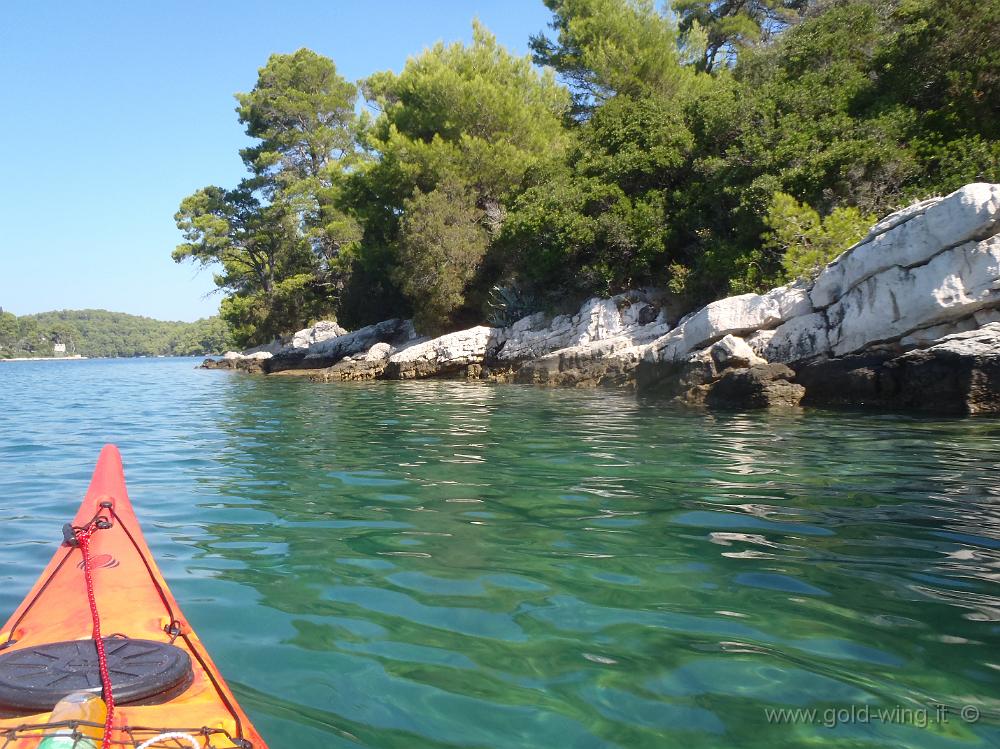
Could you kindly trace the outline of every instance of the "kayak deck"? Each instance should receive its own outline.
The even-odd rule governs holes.
[[[134,747],[164,731],[181,731],[194,735],[203,747],[255,749],[267,749],[176,602],[149,551],[127,494],[120,456],[116,447],[109,445],[102,450],[89,489],[72,523],[78,528],[98,522],[89,542],[94,591],[104,637],[124,635],[131,640],[145,640],[174,645],[190,657],[191,673],[179,692],[140,699],[138,704],[120,704],[115,709],[112,746]],[[93,625],[80,548],[73,545],[70,531],[37,582],[0,632],[0,664],[9,652],[39,658],[31,650],[43,645],[78,640],[93,646]],[[51,728],[35,728],[46,723],[49,713],[13,714],[0,698],[0,749],[37,747],[42,733],[51,733]],[[191,745],[168,740],[152,746],[174,747]],[[93,687],[100,687],[99,675],[93,673]],[[112,685],[118,683],[113,672]]]

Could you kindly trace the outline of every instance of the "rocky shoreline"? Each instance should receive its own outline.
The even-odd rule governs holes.
[[[445,377],[580,387],[626,387],[665,393],[687,403],[719,408],[749,408],[810,406],[863,407],[955,413],[1000,413],[1000,185],[970,184],[946,197],[929,199],[891,214],[873,226],[866,237],[829,264],[812,283],[795,282],[761,294],[746,294],[719,300],[682,317],[675,298],[657,289],[639,289],[604,299],[588,299],[574,315],[532,314],[505,328],[479,326],[430,339],[419,336],[409,320],[391,319],[349,333],[333,322],[321,322],[282,342],[204,362],[206,368],[230,368],[273,375],[300,375],[322,382]]]

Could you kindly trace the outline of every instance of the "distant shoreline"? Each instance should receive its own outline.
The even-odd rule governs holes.
[[[56,357],[22,357],[16,358],[0,359],[0,362],[12,362],[35,361],[69,361],[86,360],[90,357],[75,355],[76,356]]]

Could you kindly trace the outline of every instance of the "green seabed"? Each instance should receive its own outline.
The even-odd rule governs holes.
[[[0,461],[5,521],[0,524],[0,617],[6,617],[34,581],[85,487],[97,450],[106,438],[120,443],[136,508],[168,581],[250,714],[273,747],[984,747],[1000,745],[1000,604],[1000,421],[822,413],[709,415],[680,411],[624,393],[443,382],[323,385],[192,370],[193,360],[121,360],[5,367],[0,395]],[[767,710],[816,709],[815,722],[769,723]],[[969,704],[981,712],[978,723],[964,722],[957,711]],[[937,703],[951,707],[947,722],[938,721]],[[875,709],[907,711],[876,719]]]

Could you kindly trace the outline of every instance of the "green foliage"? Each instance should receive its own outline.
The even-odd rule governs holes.
[[[811,207],[801,204],[788,194],[779,192],[774,194],[771,205],[763,223],[769,228],[762,237],[765,248],[779,251],[786,280],[799,279],[811,280],[821,271],[823,267],[849,247],[864,237],[868,229],[876,220],[875,215],[864,215],[855,207],[837,207],[824,219]]]
[[[246,188],[229,191],[213,186],[202,189],[184,199],[174,219],[188,241],[174,249],[173,258],[177,262],[190,259],[203,266],[222,266],[215,282],[221,287],[238,292],[247,292],[258,289],[268,294],[282,273],[310,268],[312,259],[303,242],[298,241],[294,217],[280,204],[264,205]]]
[[[227,323],[219,315],[184,324],[172,337],[168,348],[167,355],[180,356],[192,356],[221,353],[232,348],[233,344]]]
[[[218,317],[207,318],[191,323],[159,321],[150,318],[98,310],[66,310],[16,317],[10,313],[0,311],[0,358],[45,357],[55,355],[54,344],[61,343],[67,348],[65,354],[92,357],[183,356],[221,353],[229,347],[228,326]]]
[[[585,114],[618,94],[640,97],[646,95],[675,96],[693,81],[693,75],[681,66],[676,27],[670,18],[659,13],[651,0],[543,0],[555,16],[549,26],[555,33],[555,39],[538,33],[529,41],[537,64],[551,67],[564,76],[574,91],[575,112]]]
[[[576,283],[579,269],[587,263],[586,259],[596,245],[599,230],[596,217],[604,207],[621,197],[621,192],[594,179],[576,179],[567,173],[527,190],[515,201],[503,230],[502,241],[513,263],[523,274],[527,283],[541,289],[558,288]]]
[[[519,251],[517,259],[521,280],[536,292],[554,290],[563,295],[583,296],[596,292],[607,293],[643,283],[658,274],[656,264],[664,249],[663,202],[658,192],[629,198],[619,187],[594,179],[562,177],[526,191],[515,204],[503,232],[504,244]]]
[[[679,30],[686,40],[693,37],[698,37],[697,47],[700,54],[695,63],[700,70],[711,72],[722,63],[734,65],[740,50],[770,38],[777,33],[808,6],[810,0],[673,0],[673,9],[679,16]]]
[[[19,329],[17,317],[11,313],[0,310],[0,357],[3,351],[12,351],[15,343],[19,337]]]
[[[497,327],[506,327],[531,314],[540,310],[541,306],[540,300],[517,287],[512,285],[494,285],[490,290],[486,300],[486,317],[489,325]]]
[[[472,188],[478,201],[503,201],[519,186],[527,173],[541,161],[557,154],[566,140],[560,121],[569,104],[565,90],[556,84],[551,73],[539,73],[527,58],[513,56],[497,43],[496,38],[477,22],[472,45],[440,43],[408,61],[402,73],[378,72],[365,81],[366,96],[378,106],[382,113],[368,130],[366,144],[379,155],[378,163],[364,175],[364,179],[387,190],[388,210],[398,209],[416,188],[427,192],[446,176],[459,179]]]
[[[486,233],[482,226],[483,212],[475,206],[474,196],[468,188],[453,179],[447,179],[429,193],[418,192],[406,202],[402,224],[398,266],[395,272],[397,282],[413,306],[415,327],[422,332],[435,334],[447,330],[454,314],[465,302],[464,290],[475,274],[487,247]]]
[[[572,128],[575,138],[563,168],[551,170],[545,182],[522,193],[514,203],[503,234],[508,247],[517,247],[515,276],[538,294],[554,290],[569,297],[614,292],[633,285],[668,283],[686,275],[682,254],[670,241],[671,192],[683,184],[696,143],[686,115],[689,106],[721,83],[682,62],[691,51],[680,48],[675,20],[644,0],[566,0],[546,3],[554,11],[554,39],[536,35],[531,42],[537,62],[554,66],[573,88],[578,122]]]
[[[809,275],[858,237],[872,219],[916,198],[949,192],[970,181],[1000,181],[1000,5],[964,0],[680,0],[661,10],[653,0],[543,0],[553,13],[550,32],[530,41],[535,62],[512,55],[477,23],[472,44],[438,44],[407,61],[402,71],[374,73],[360,85],[377,116],[354,117],[354,88],[338,76],[332,62],[306,50],[270,58],[251,94],[240,95],[240,119],[258,143],[242,152],[251,175],[233,190],[208,187],[185,199],[176,219],[186,238],[174,257],[211,265],[228,296],[221,309],[238,343],[255,343],[332,313],[352,327],[393,316],[415,315],[420,325],[435,332],[488,315],[497,320],[536,307],[570,305],[582,296],[649,284],[665,286],[696,304],[730,293],[762,290],[785,278]]]
[[[271,55],[266,66],[260,69],[257,84],[251,93],[237,94],[239,121],[245,125],[247,135],[261,142],[241,151],[241,155],[249,170],[262,180],[269,198],[287,205],[300,220],[305,234],[326,272],[334,268],[342,251],[360,239],[360,227],[338,207],[344,171],[356,163],[358,158],[354,148],[357,120],[354,109],[358,89],[339,75],[332,61],[308,49],[301,49],[290,55]]]
[[[332,61],[308,49],[301,49],[290,55],[274,54],[259,72],[257,84],[251,93],[237,93],[239,121],[246,126],[247,135],[262,142],[241,152],[244,161],[255,174],[271,174],[280,182],[320,176],[338,159],[351,153],[356,87],[341,77]]]
[[[339,76],[331,60],[305,49],[290,55],[271,55],[252,92],[237,95],[240,122],[246,125],[248,135],[261,142],[240,152],[251,175],[231,191],[210,185],[185,198],[174,218],[185,239],[172,254],[176,262],[188,260],[217,269],[215,283],[230,294],[223,302],[220,314],[231,324],[235,343],[242,345],[261,343],[300,326],[308,318],[333,314],[333,292],[340,286],[345,257],[361,238],[360,224],[339,207],[346,170],[356,164],[354,103],[357,88]]]
[[[407,309],[418,295],[403,288],[406,263],[414,263],[412,248],[406,249],[402,228],[408,210],[424,202],[408,202],[419,194],[432,195],[439,184],[463,184],[476,209],[481,210],[489,240],[499,232],[511,201],[554,161],[560,160],[570,139],[561,122],[569,106],[569,95],[550,74],[533,69],[529,58],[510,55],[480,24],[475,25],[472,45],[438,44],[409,60],[401,73],[383,72],[371,76],[364,84],[366,95],[382,112],[364,133],[364,143],[373,159],[350,177],[349,201],[364,227],[364,238],[352,261],[351,282],[338,314],[355,325],[385,318],[387,310]],[[448,304],[421,318],[433,325],[439,324],[454,309]],[[357,288],[360,281],[381,293],[382,305],[372,306],[370,296]],[[462,276],[457,294],[469,279]],[[488,278],[479,287],[489,287]]]
[[[230,337],[234,344],[240,347],[246,347],[267,342],[281,332],[299,328],[311,321],[331,318],[330,308],[317,284],[315,276],[310,271],[286,276],[273,283],[269,290],[249,290],[233,294],[223,299],[220,308],[220,316],[230,327]]]
[[[661,51],[664,68],[645,71],[628,85],[619,82],[620,93],[604,86],[602,104],[592,106],[586,119],[574,127],[574,146],[568,151],[565,168],[551,170],[545,181],[521,194],[513,204],[503,234],[519,282],[541,295],[550,292],[576,297],[597,293],[612,293],[634,285],[667,282],[673,275],[669,266],[676,260],[668,244],[669,191],[682,181],[695,141],[685,119],[685,108],[705,86],[715,85],[711,78],[680,68],[672,35],[667,34],[656,43],[669,48]],[[596,19],[588,16],[564,19],[553,26],[574,29],[584,21],[597,33]],[[620,3],[619,11],[634,19],[653,12],[651,7]],[[579,12],[582,6],[592,11],[597,6],[563,5],[561,10]],[[686,79],[683,87],[663,87],[661,83]],[[658,25],[667,21],[656,15]],[[660,47],[646,40],[654,50]]]
[[[306,241],[298,232],[296,219],[284,203],[261,204],[247,189],[227,191],[211,186],[185,198],[175,219],[188,242],[178,246],[173,255],[175,261],[190,259],[204,266],[222,266],[215,277],[216,284],[232,293],[221,304],[220,315],[230,324],[234,342],[241,346],[263,343],[284,332],[299,327],[301,321],[313,315],[320,316],[331,307],[319,288],[315,257]]]
[[[684,102],[671,98],[655,96],[637,97],[619,94],[596,110],[588,121],[578,129],[579,149],[574,154],[574,167],[578,173],[616,184],[626,193],[632,195],[667,186],[676,180],[694,145],[694,138],[685,121]]]
[[[913,108],[922,113],[933,130],[952,136],[978,134],[993,141],[1000,137],[1000,118],[997,111],[1000,98],[1000,3],[974,0],[902,0],[896,4],[890,29],[890,41],[879,49],[872,65],[879,71],[877,95],[885,101]]]
[[[687,286],[699,299],[742,290],[760,290],[782,276],[781,255],[757,245],[774,192],[785,192],[827,216],[838,208],[856,207],[861,213],[882,215],[913,199],[952,191],[967,182],[1000,179],[996,133],[974,118],[962,123],[973,131],[954,129],[942,113],[955,104],[946,91],[929,98],[920,89],[898,85],[885,61],[894,60],[892,70],[901,68],[901,47],[917,14],[925,24],[934,14],[961,18],[964,1],[913,4],[884,0],[842,0],[821,5],[766,44],[743,51],[732,74],[719,75],[721,83],[687,109],[686,118],[697,142],[683,187],[675,195],[671,235],[692,271]],[[959,57],[932,53],[931,58],[943,60],[939,79],[964,78]],[[922,52],[913,46],[903,56],[917,67]],[[936,32],[928,32],[927,44],[949,46]],[[989,75],[977,75],[976,81],[989,80]],[[984,67],[996,71],[996,63]]]

